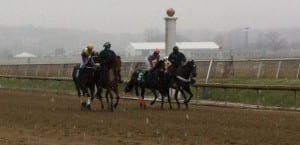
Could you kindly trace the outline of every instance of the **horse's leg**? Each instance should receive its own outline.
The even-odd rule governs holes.
[[[189,86],[187,87],[184,88],[184,89],[190,96],[189,97],[185,102],[185,103],[189,103],[193,96],[193,92],[192,94],[191,90]]]
[[[151,90],[154,95],[155,96],[153,101],[151,101],[151,105],[153,105],[156,101],[158,97],[158,96],[155,90],[153,89],[151,89]]]
[[[101,104],[101,109],[104,109],[103,101],[102,96],[102,88],[101,87],[97,87],[97,97],[99,100]]]
[[[140,106],[144,108],[145,110],[146,106],[144,99],[145,89],[146,88],[142,87],[141,92],[141,99]]]
[[[175,90],[175,95],[174,93],[175,96],[174,97],[176,101],[178,108],[179,110],[180,108],[180,104],[178,98],[178,93],[179,91],[177,87]]]
[[[115,103],[114,107],[117,108],[119,100],[119,94],[118,87],[115,87],[114,90],[115,94],[117,97],[116,103]]]
[[[162,98],[161,99],[161,109],[163,109],[164,103],[164,95],[161,91],[160,93]]]
[[[88,93],[86,88],[84,86],[81,88],[85,88],[83,89],[82,90],[82,96],[80,102],[81,100],[81,110],[83,110],[87,108],[87,100],[84,101],[84,97],[87,96],[88,98]]]
[[[110,96],[110,108],[113,113],[114,110],[113,101],[113,97],[112,93],[110,89],[107,89],[108,93]]]
[[[184,91],[186,90],[183,89],[181,90],[180,91],[184,99],[184,103],[186,107],[187,110],[188,108],[188,104],[186,95]]]
[[[87,105],[86,106],[89,111],[91,111],[91,99],[93,96],[93,92],[91,89],[89,93],[87,89],[87,104],[86,102]]]
[[[168,100],[170,107],[171,110],[172,108],[171,99],[170,98],[170,94],[168,92],[167,98],[168,96]]]
[[[139,87],[137,86],[135,86],[135,89],[137,100],[139,104],[140,106],[141,104],[141,98],[139,92]],[[141,87],[141,89],[142,89],[142,88]]]
[[[105,95],[107,103],[107,108],[110,109],[110,103],[109,105],[110,102],[108,96],[109,93],[107,89]]]

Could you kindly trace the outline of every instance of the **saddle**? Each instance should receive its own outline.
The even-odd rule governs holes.
[[[143,82],[145,81],[145,75],[147,72],[147,70],[145,69],[140,69],[139,71],[138,69],[137,76],[137,80]]]

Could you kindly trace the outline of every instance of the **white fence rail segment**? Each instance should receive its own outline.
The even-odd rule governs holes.
[[[262,78],[277,79],[298,79],[300,70],[300,59],[296,58],[284,58],[280,59],[226,59],[222,60],[214,59],[213,61],[209,78],[242,78],[258,79]],[[0,75],[6,75],[29,76],[34,76],[57,77],[70,77],[73,68],[77,63],[67,63],[65,64],[22,64],[0,65]],[[123,77],[129,78],[133,71],[144,66],[143,61],[123,61],[122,68],[121,72]],[[205,79],[207,76],[211,60],[196,60],[197,70],[197,79]]]
[[[213,84],[209,82],[214,79],[219,80],[228,80],[229,83],[232,79],[241,80],[276,79],[282,79],[287,80],[289,79],[294,80],[298,79],[300,70],[300,58],[282,58],[280,59],[229,59],[199,60],[195,60],[197,67],[197,84],[193,86],[195,95],[195,102],[204,101],[200,99],[210,99],[210,93],[214,93],[213,88],[225,89],[225,93],[222,97],[226,98],[224,101],[226,105],[231,102],[227,101],[227,92],[234,89],[241,90],[254,90],[259,97],[263,99],[265,96],[261,94],[261,90],[268,90],[284,92],[284,91],[293,92],[292,104],[295,104],[293,108],[300,108],[300,99],[297,95],[297,91],[299,91],[300,86],[291,86],[259,85],[228,84]],[[74,66],[79,63],[67,63],[65,64],[20,64],[0,65],[0,78],[15,79],[41,80],[50,81],[58,81],[58,83],[65,81],[72,81],[71,74]],[[128,80],[134,70],[144,67],[143,61],[123,61],[121,73],[124,80]],[[262,106],[258,100],[255,104],[257,106]],[[206,89],[206,91],[202,91],[201,89]]]

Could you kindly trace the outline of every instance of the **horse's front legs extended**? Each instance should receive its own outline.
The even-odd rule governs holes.
[[[184,90],[189,94],[189,98],[184,101],[184,103],[189,103],[193,96],[193,92],[192,94],[190,87],[185,87]]]

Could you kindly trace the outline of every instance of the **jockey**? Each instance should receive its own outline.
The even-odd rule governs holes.
[[[112,68],[113,68],[112,66],[117,56],[115,52],[112,50],[111,49],[111,43],[109,42],[105,42],[103,46],[104,48],[99,54],[100,66],[106,71],[107,71]],[[119,83],[122,83],[123,82],[121,78],[120,72],[116,72],[115,71],[114,69],[115,74],[118,75],[119,79]],[[119,73],[117,74],[115,73]]]
[[[171,62],[173,67],[176,68],[180,67],[181,66],[186,62],[186,58],[184,54],[181,52],[179,52],[179,48],[176,46],[173,47],[173,52],[169,55],[168,60]]]
[[[153,67],[153,65],[154,67],[153,62],[155,59],[156,63],[159,61],[160,57],[159,52],[160,54],[160,52],[159,48],[155,48],[154,52],[152,52],[154,53],[150,55],[145,58],[145,62],[147,69],[147,70],[151,70]]]
[[[111,46],[110,42],[105,42],[103,46],[104,48],[99,54],[100,63],[101,67],[102,67],[107,70],[111,68],[112,68],[113,61],[116,57],[116,55],[114,51],[112,49],[111,51]]]
[[[89,44],[82,50],[81,55],[82,59],[82,63],[80,65],[79,71],[77,75],[78,78],[81,74],[86,65],[95,53],[94,50],[93,52],[94,46],[91,44]],[[92,65],[94,65],[94,61],[91,61]]]
[[[177,69],[182,66],[183,66],[186,61],[186,59],[185,55],[181,52],[179,52],[179,50],[178,46],[174,46],[173,48],[173,52],[168,56],[168,59],[171,63],[173,67],[174,68],[172,72],[170,72],[171,74],[171,76],[175,77],[177,74]],[[196,82],[195,81],[192,77],[191,79],[192,79],[190,83],[192,84]]]

